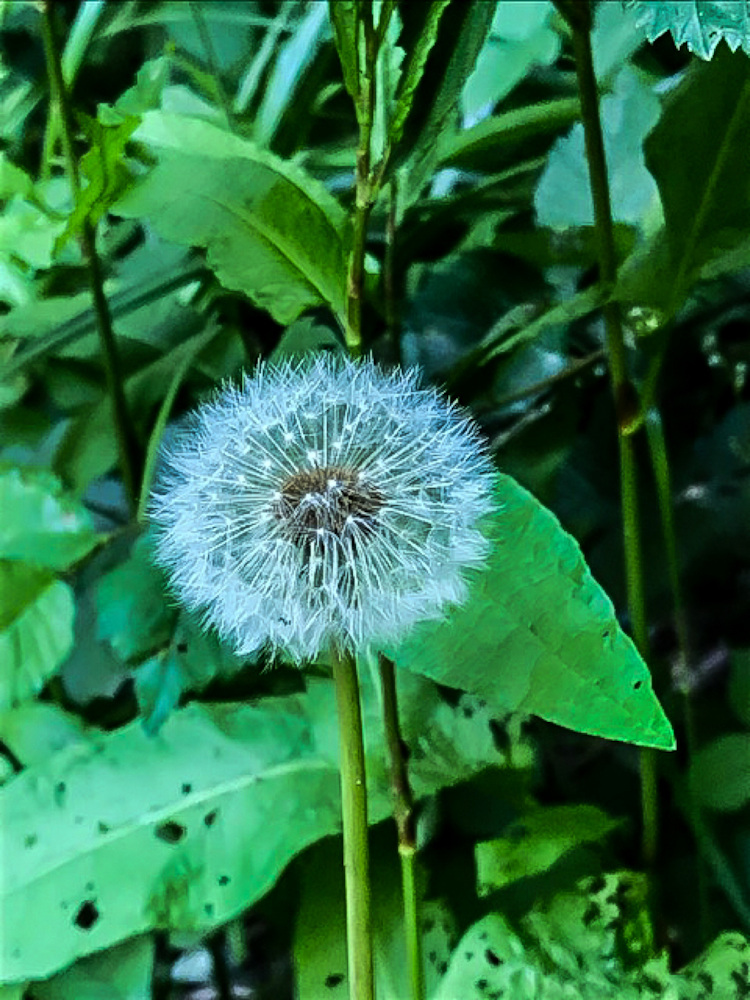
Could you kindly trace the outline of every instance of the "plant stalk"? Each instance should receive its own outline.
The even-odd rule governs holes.
[[[389,760],[392,799],[397,830],[400,862],[401,866],[404,919],[411,1000],[424,1000],[425,990],[421,934],[419,920],[419,899],[416,881],[416,820],[413,795],[409,781],[405,745],[401,735],[398,714],[396,681],[394,662],[381,654],[379,658],[384,727]]]
[[[120,468],[131,513],[135,514],[138,498],[138,488],[136,471],[138,447],[125,396],[117,346],[108,305],[104,290],[101,264],[96,248],[96,231],[87,218],[82,225],[81,243],[87,264],[105,370],[107,389],[112,405]],[[81,187],[78,163],[73,144],[73,129],[67,91],[63,76],[60,53],[56,38],[53,17],[53,3],[49,0],[43,4],[42,31],[49,82],[53,101],[59,110],[63,147],[74,201],[79,200]]]
[[[607,301],[603,307],[607,356],[617,420],[621,481],[621,497],[628,606],[635,644],[644,660],[648,663],[649,647],[642,571],[638,501],[637,469],[632,431],[637,425],[639,409],[637,394],[628,378],[625,346],[619,306],[616,301]],[[617,267],[610,194],[591,44],[591,9],[589,4],[558,2],[558,6],[570,24],[574,51],[597,240],[600,278],[605,287],[612,287],[616,279]],[[642,833],[642,850],[646,867],[653,869],[657,853],[659,824],[656,756],[653,750],[643,749],[641,753]]]
[[[349,1000],[374,1000],[374,974],[372,940],[366,780],[362,720],[356,661],[354,655],[332,648],[332,665],[336,696],[339,730],[346,906]]]

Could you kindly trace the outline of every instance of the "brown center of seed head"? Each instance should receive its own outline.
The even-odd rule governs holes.
[[[384,503],[384,496],[374,485],[363,480],[357,470],[343,466],[322,466],[303,470],[288,478],[281,487],[280,494],[274,506],[274,514],[294,542],[306,541],[320,530],[343,536],[348,524],[355,524],[359,532],[370,533],[375,529],[374,516]]]

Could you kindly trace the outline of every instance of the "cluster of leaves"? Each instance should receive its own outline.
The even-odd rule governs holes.
[[[549,1],[501,3],[381,3],[370,154],[377,181],[366,256],[364,339],[378,358],[418,364],[475,411],[503,468],[490,563],[450,621],[423,627],[397,650],[400,713],[415,794],[424,804],[425,946],[430,997],[742,997],[748,981],[748,945],[731,927],[749,930],[750,684],[746,607],[748,532],[747,280],[750,263],[750,192],[745,153],[750,126],[750,62],[714,43],[748,48],[745,3],[599,4],[592,34],[620,268],[615,288],[595,283],[597,244],[568,24]],[[0,80],[0,360],[0,509],[0,799],[4,840],[0,998],[43,998],[148,996],[156,930],[193,945],[255,906],[293,952],[300,998],[345,995],[342,895],[330,854],[340,815],[333,695],[324,664],[264,671],[264,662],[243,663],[175,607],[139,533],[160,442],[170,419],[261,356],[341,349],[352,237],[352,178],[361,125],[359,3],[128,3],[55,9],[82,183],[77,192],[64,165],[63,123],[46,75],[41,12],[32,4],[4,3],[0,23],[7,42]],[[630,366],[643,400],[630,429],[642,434],[643,513],[671,508],[680,552],[678,587],[656,515],[644,517],[644,557],[657,689],[680,738],[694,728],[701,744],[688,763],[661,764],[673,795],[661,832],[681,845],[658,868],[674,956],[653,938],[645,878],[619,869],[632,861],[639,806],[634,751],[590,736],[670,749],[674,739],[646,668],[626,634],[615,431],[599,308],[615,299],[629,320]],[[386,824],[374,832],[379,997],[406,996],[393,844]],[[142,497],[127,499],[84,238],[93,227],[104,294],[111,314]],[[375,668],[362,663],[371,822],[385,821],[391,810]],[[701,915],[714,942],[702,955],[690,873],[703,865],[709,885]],[[692,62],[663,40],[649,49],[636,27],[639,16],[654,39],[667,29],[711,62]],[[691,627],[692,662],[673,638],[674,598]],[[696,717],[688,726],[678,716],[683,702]],[[472,864],[478,891],[465,890]]]

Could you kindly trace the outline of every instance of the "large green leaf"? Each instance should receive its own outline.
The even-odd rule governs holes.
[[[347,245],[347,223],[344,211],[322,185],[299,166],[279,158],[207,122],[178,115],[155,111],[146,113],[134,136],[158,156],[158,164],[116,204],[114,211],[128,217],[147,217],[161,236],[178,243],[206,247],[209,263],[224,286],[244,292],[282,324],[291,323],[304,309],[323,304],[342,317],[344,312]]]
[[[62,570],[83,557],[96,545],[99,538],[88,511],[78,502],[64,494],[59,480],[44,471],[8,468],[0,471],[0,508],[2,515],[0,522],[0,559],[18,559],[51,569]]]
[[[667,100],[660,120],[645,142],[646,164],[656,180],[664,209],[666,236],[657,237],[668,255],[669,270],[652,277],[650,296],[657,304],[664,304],[670,315],[680,307],[696,272],[712,258],[732,249],[745,240],[750,223],[750,179],[745,152],[750,142],[750,61],[742,54],[731,55],[721,52],[708,65],[696,64],[679,87]],[[654,272],[652,256],[641,261],[646,277]]]
[[[236,916],[269,889],[289,859],[309,844],[340,829],[338,742],[333,684],[318,679],[306,694],[262,701],[256,705],[191,706],[173,713],[155,738],[148,737],[139,721],[110,733],[90,734],[86,744],[77,742],[15,776],[0,790],[0,811],[4,818],[4,859],[7,875],[2,885],[0,982],[48,976],[77,958],[157,927],[204,932]],[[489,715],[446,704],[430,681],[401,671],[399,690],[406,744],[413,748],[412,779],[418,795],[428,794],[490,765],[517,759],[517,745],[502,753],[494,747]],[[375,823],[391,813],[378,693],[369,667],[363,670],[363,698],[367,732],[370,821]],[[45,933],[41,936],[34,914],[45,914]]]
[[[731,812],[742,808],[750,799],[750,732],[725,734],[699,748],[691,758],[689,777],[692,791],[699,803],[706,808],[724,812]]]
[[[72,591],[68,584],[56,579],[46,570],[15,561],[0,561],[0,709],[12,708],[37,694],[70,652],[73,642],[74,600]]]
[[[421,623],[391,654],[398,664],[426,674],[441,683],[473,692],[494,705],[531,714],[585,733],[667,749],[674,747],[673,732],[654,694],[648,669],[618,624],[611,602],[590,574],[576,542],[561,527],[555,516],[508,476],[501,477],[498,493],[499,511],[487,522],[492,548],[486,570],[474,575],[466,604],[453,610],[446,621]]]
[[[48,980],[35,983],[33,989],[35,1000],[151,1000],[153,971],[154,941],[153,936],[139,936],[78,961],[69,968]]]
[[[686,42],[688,48],[703,59],[710,60],[720,41],[724,39],[733,52],[740,47],[750,56],[750,3],[746,0],[626,0],[626,6],[635,8],[638,26],[644,28],[648,39],[652,42],[669,30],[672,34],[675,44],[679,46]]]

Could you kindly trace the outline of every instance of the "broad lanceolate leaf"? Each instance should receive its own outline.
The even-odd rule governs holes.
[[[74,600],[71,588],[64,582],[56,579],[46,570],[15,561],[0,560],[0,710],[14,707],[37,694],[70,652],[73,642]]]
[[[499,510],[487,523],[492,549],[486,569],[472,578],[468,600],[443,622],[424,622],[391,654],[398,664],[426,674],[439,682],[475,693],[493,704],[540,717],[578,731],[670,750],[674,745],[672,730],[652,690],[649,672],[629,638],[620,629],[610,600],[591,576],[576,542],[562,529],[556,517],[509,477],[502,475],[498,492]]]
[[[668,312],[672,313],[680,308],[695,273],[712,258],[735,247],[746,238],[750,222],[750,179],[745,152],[750,144],[750,60],[742,54],[731,55],[722,52],[708,65],[697,64],[666,103],[661,118],[645,143],[646,164],[656,179],[664,209],[670,273],[659,276],[659,287],[654,287],[652,294],[657,303],[666,300]]]
[[[705,60],[711,59],[719,42],[724,39],[733,52],[740,48],[750,56],[750,2],[746,0],[626,0],[626,6],[636,8],[637,25],[644,28],[648,39],[652,42],[669,30],[678,46],[686,43],[690,50]]]
[[[343,316],[348,233],[345,212],[323,186],[297,165],[279,158],[207,122],[157,111],[146,113],[134,137],[144,143],[157,155],[159,162],[113,209],[128,217],[146,216],[160,235],[176,243],[206,247],[209,264],[226,287],[244,292],[282,324],[291,323],[304,309],[323,304]]]
[[[62,570],[83,557],[95,546],[99,538],[88,512],[80,503],[63,494],[61,482],[50,474],[42,471],[7,468],[0,471],[0,559],[17,559],[52,569]]]
[[[540,808],[524,815],[507,829],[502,837],[478,843],[475,848],[477,871],[478,893],[484,895],[520,879],[544,872],[577,846],[601,840],[619,824],[596,806],[583,804],[557,806]]]
[[[173,713],[155,738],[147,737],[140,722],[66,746],[59,753],[11,778],[0,790],[5,878],[0,886],[0,982],[46,977],[80,957],[156,927],[204,932],[238,915],[270,888],[287,862],[307,845],[340,829],[338,746],[334,692],[331,682],[319,679],[304,695],[266,699],[255,706],[227,704],[210,707],[193,705]],[[411,773],[417,794],[424,796],[490,765],[509,761],[517,745],[504,754],[495,748],[488,716],[447,705],[431,682],[403,671],[399,689],[406,743],[413,748]],[[392,813],[377,688],[363,667],[363,697],[367,736],[370,819],[375,823]],[[45,913],[45,933],[40,935],[35,914]]]

